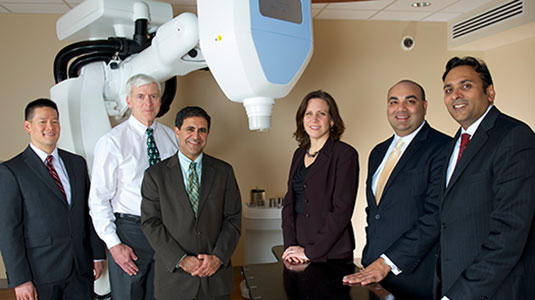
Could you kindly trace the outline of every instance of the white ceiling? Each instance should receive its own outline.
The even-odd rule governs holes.
[[[418,21],[447,22],[462,14],[484,5],[494,0],[426,0],[432,4],[424,8],[415,8],[410,5],[417,0],[373,0],[371,1],[322,4],[312,4],[312,14],[314,18],[321,19],[377,20]],[[36,13],[63,14],[83,0],[0,0],[0,13]],[[196,0],[161,0],[172,4],[174,9],[174,13],[177,14],[185,11],[196,12]]]

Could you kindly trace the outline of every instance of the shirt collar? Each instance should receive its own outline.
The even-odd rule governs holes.
[[[475,132],[484,118],[493,106],[491,103],[483,115],[466,129],[466,131],[461,125],[461,134],[467,133],[471,136],[473,136]]]
[[[129,124],[138,132],[142,135],[144,135],[146,132],[147,128],[153,128],[153,130],[156,130],[157,124],[156,126],[157,122],[155,121],[153,122],[151,126],[148,127],[143,124],[139,121],[132,115],[131,115],[128,120]]]
[[[418,128],[408,135],[401,137],[394,133],[394,139],[392,142],[393,145],[395,145],[399,139],[403,140],[404,144],[403,148],[406,148],[411,142],[418,133],[423,127],[425,125],[426,121],[424,120],[420,126]]]
[[[45,162],[49,154],[42,150],[37,147],[30,142],[30,146],[33,151],[38,155],[42,162]],[[59,154],[57,148],[58,147],[55,147],[51,154],[54,158],[55,160],[59,161]]]
[[[187,170],[192,162],[192,160],[190,159],[179,150],[178,152],[178,156],[181,166]],[[200,168],[202,163],[203,153],[201,153],[195,160],[195,161],[197,164],[197,168]]]

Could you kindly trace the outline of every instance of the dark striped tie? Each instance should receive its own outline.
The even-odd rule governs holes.
[[[197,213],[199,201],[199,182],[198,175],[196,171],[196,167],[197,163],[195,162],[191,162],[189,168],[188,184],[187,191],[194,214],[197,216]]]
[[[50,174],[53,178],[60,191],[66,200],[67,200],[66,194],[62,183],[57,172],[52,164],[53,157],[52,155],[48,155],[46,159],[46,166]]]
[[[160,155],[154,139],[153,133],[153,129],[151,128],[147,128],[146,132],[147,136],[147,152],[149,159],[149,165],[151,166],[159,162],[160,162]]]

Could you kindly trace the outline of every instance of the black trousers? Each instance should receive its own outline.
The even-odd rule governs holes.
[[[35,285],[39,300],[93,300],[93,288],[94,278],[93,273],[81,274],[77,273],[73,265],[73,269],[67,279],[45,284]]]
[[[142,231],[140,223],[132,220],[121,218],[117,218],[115,222],[117,233],[122,243],[127,245],[132,248],[138,259],[135,263],[139,270],[136,275],[131,276],[124,272],[120,266],[115,263],[110,252],[109,257],[109,271],[112,299],[115,300],[154,300],[154,294],[153,280],[154,276],[154,262],[153,255],[155,254]]]

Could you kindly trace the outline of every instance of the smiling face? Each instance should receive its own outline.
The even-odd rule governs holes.
[[[418,128],[422,123],[426,114],[427,102],[422,97],[422,93],[419,87],[414,84],[407,82],[402,82],[395,85],[389,90],[387,98],[387,117],[391,126],[397,135],[402,137],[408,135]]]
[[[157,84],[153,83],[136,87],[132,87],[132,91],[130,95],[128,95],[127,100],[128,107],[132,110],[132,114],[136,119],[147,127],[151,125],[154,121],[160,109],[161,103],[161,97],[158,88]]]
[[[463,65],[451,69],[444,79],[444,102],[451,116],[465,129],[466,129],[483,115],[488,107],[494,102],[495,92],[492,84],[485,89],[483,87],[483,82],[478,73],[471,66]]]
[[[205,146],[206,145],[209,132],[207,120],[203,117],[193,116],[184,119],[182,124],[180,128],[176,127],[174,128],[177,139],[179,143],[179,151],[193,161],[202,153]]]
[[[24,122],[24,129],[30,136],[31,143],[38,148],[49,154],[53,151],[56,146],[60,133],[60,126],[57,111],[50,107],[44,106],[35,108],[30,119]]]
[[[317,98],[313,98],[308,101],[304,116],[303,123],[304,128],[311,140],[318,140],[325,139],[329,137],[330,128],[334,125],[334,121],[331,119],[327,102],[325,100]]]

